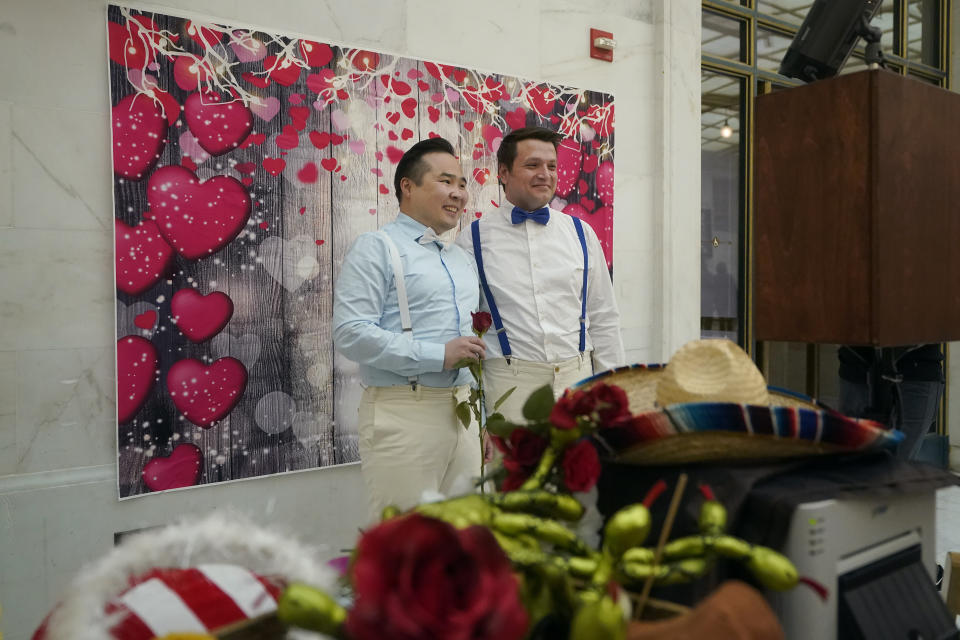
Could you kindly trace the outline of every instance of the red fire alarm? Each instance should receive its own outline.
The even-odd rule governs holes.
[[[613,50],[617,44],[612,33],[591,28],[590,31],[590,57],[611,62],[613,59]]]

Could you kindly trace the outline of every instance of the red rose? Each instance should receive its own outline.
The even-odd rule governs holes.
[[[346,622],[346,630],[353,640],[389,638],[397,640],[437,640],[443,638],[460,638],[474,640],[520,640],[525,635],[528,617],[519,599],[518,585],[509,562],[489,530],[479,526],[459,530],[442,521],[414,514],[384,522],[363,534],[359,541],[352,570],[355,600]]]
[[[598,382],[588,391],[596,403],[600,425],[602,427],[615,422],[626,416],[630,416],[628,397],[622,388],[614,385],[608,385],[602,382]]]
[[[504,493],[517,490],[521,487],[528,478],[530,474],[522,470],[510,472],[502,482],[499,490]]]
[[[550,422],[558,428],[567,430],[576,428],[576,417],[590,414],[596,406],[596,400],[590,395],[580,390],[572,391],[568,389],[556,402],[549,417]]]
[[[588,491],[597,483],[601,470],[599,457],[593,445],[587,440],[582,440],[567,448],[563,457],[562,464],[564,483],[571,492],[581,492]]]
[[[474,333],[481,338],[492,325],[492,318],[490,313],[483,311],[475,313],[471,311],[472,321],[472,326]]]
[[[504,457],[510,459],[520,467],[536,467],[549,442],[546,438],[542,437],[527,429],[517,428],[510,433],[509,440],[509,453]]]

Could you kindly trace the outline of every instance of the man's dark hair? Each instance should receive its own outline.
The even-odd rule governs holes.
[[[541,127],[532,126],[515,130],[505,136],[502,140],[497,152],[497,157],[498,165],[505,165],[508,169],[512,169],[513,163],[517,155],[517,146],[520,141],[531,139],[539,140],[551,143],[556,149],[563,138],[562,135],[554,131]]]
[[[422,140],[414,145],[404,153],[397,166],[394,178],[395,193],[399,203],[402,197],[401,182],[402,178],[407,177],[419,186],[428,167],[422,159],[424,155],[437,152],[446,153],[452,156],[456,157],[453,147],[447,140],[441,137],[435,137]]]

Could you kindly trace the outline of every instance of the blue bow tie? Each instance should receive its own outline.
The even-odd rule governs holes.
[[[520,224],[528,220],[532,220],[542,225],[546,225],[549,219],[549,208],[545,206],[532,212],[527,212],[518,207],[514,207],[512,211],[511,218],[512,224]]]

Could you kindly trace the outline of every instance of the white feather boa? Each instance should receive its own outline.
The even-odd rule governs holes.
[[[188,568],[203,564],[218,563],[239,565],[263,576],[274,576],[290,581],[302,582],[335,594],[337,575],[321,561],[316,548],[304,545],[291,536],[262,527],[239,515],[218,513],[199,520],[185,521],[158,529],[132,535],[104,557],[85,567],[73,581],[50,617],[45,638],[49,640],[111,640],[109,630],[117,621],[116,614],[109,616],[105,613],[105,605],[129,587],[129,579],[155,568]]]

